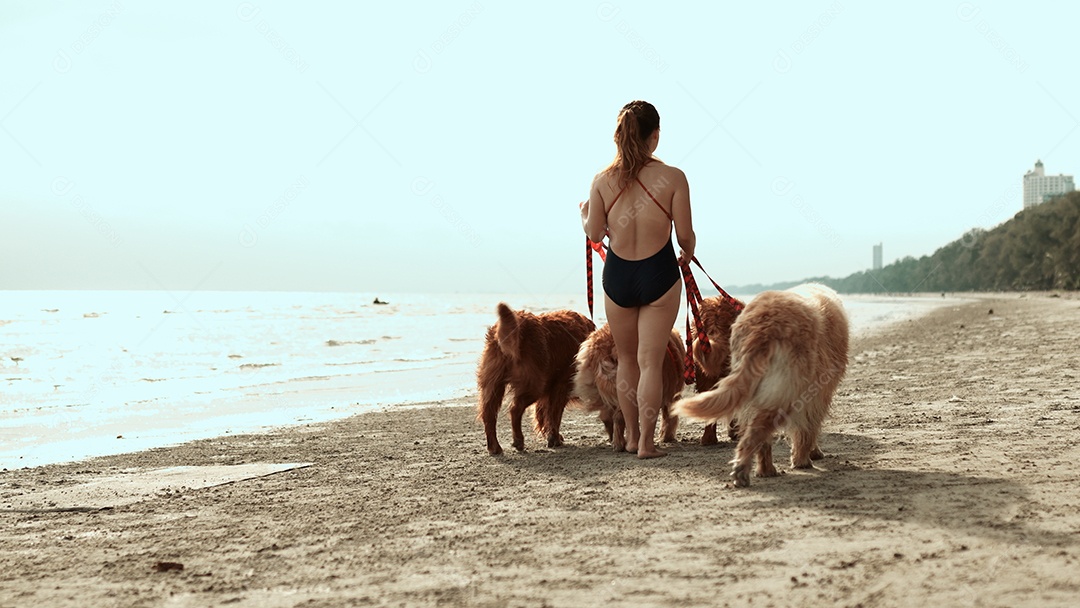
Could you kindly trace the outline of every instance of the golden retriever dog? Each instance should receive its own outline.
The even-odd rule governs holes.
[[[589,412],[598,412],[616,452],[626,451],[625,423],[618,401],[616,373],[618,362],[614,339],[609,326],[606,324],[589,336],[582,344],[576,356],[576,372],[573,383],[573,396]],[[676,330],[672,330],[662,371],[661,424],[662,442],[674,442],[679,418],[670,414],[671,404],[683,393],[683,364],[685,352],[680,334]]]
[[[730,373],[730,338],[732,325],[745,307],[744,303],[737,299],[731,299],[721,296],[706,297],[699,305],[699,312],[710,346],[709,352],[705,353],[702,341],[698,339],[696,327],[691,324],[692,349],[695,366],[695,387],[698,393],[702,393],[712,388],[722,379]],[[717,424],[711,423],[706,426],[700,441],[701,445],[717,445]],[[738,440],[736,423],[732,418],[728,430],[730,440]]]
[[[595,328],[594,322],[578,313],[566,309],[537,315],[523,311],[515,311],[501,301],[497,307],[498,321],[487,330],[484,349],[476,372],[479,392],[478,417],[484,424],[488,451],[492,456],[503,453],[496,435],[496,420],[508,387],[514,401],[510,411],[514,447],[521,452],[525,449],[521,420],[526,409],[534,404],[535,431],[546,438],[548,447],[562,446],[563,438],[559,433],[563,412],[570,398],[575,359],[579,346]]]
[[[751,301],[731,327],[731,373],[711,390],[677,402],[676,412],[691,418],[714,420],[735,416],[741,435],[733,462],[732,476],[736,487],[748,487],[751,459],[757,455],[757,477],[770,477],[778,474],[772,460],[772,439],[778,430],[786,431],[792,442],[791,465],[795,469],[813,468],[812,460],[822,457],[817,441],[834,393],[846,370],[848,354],[849,328],[842,302],[832,289],[818,284],[806,284],[784,291],[765,291]]]

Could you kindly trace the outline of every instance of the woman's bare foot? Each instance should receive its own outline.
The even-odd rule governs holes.
[[[654,447],[651,451],[647,451],[643,450],[638,452],[637,455],[638,459],[650,459],[663,457],[668,455],[667,452],[662,451]]]

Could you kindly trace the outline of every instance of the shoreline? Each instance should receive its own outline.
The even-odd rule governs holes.
[[[644,462],[612,452],[597,418],[572,409],[564,417],[565,447],[552,450],[527,434],[527,452],[489,457],[472,403],[431,408],[403,407],[263,434],[219,437],[173,447],[0,473],[0,508],[19,496],[168,467],[311,462],[313,466],[196,490],[180,489],[114,508],[84,512],[0,512],[0,605],[242,606],[425,605],[753,605],[1071,605],[1080,592],[1080,444],[1080,400],[1074,338],[1080,307],[1076,293],[1055,297],[1009,294],[943,308],[853,340],[850,365],[821,438],[826,457],[814,471],[789,471],[779,478],[753,480],[750,489],[729,488],[727,475],[733,444],[699,447],[700,424],[684,422],[667,458]],[[781,440],[774,451],[778,468],[786,469],[787,445]],[[159,562],[183,563],[181,571],[156,572]],[[499,423],[500,438],[510,435],[505,416]]]
[[[314,376],[229,389],[215,394],[173,393],[159,399],[149,396],[133,404],[121,401],[103,411],[99,407],[28,406],[24,412],[7,412],[0,414],[5,436],[15,438],[0,447],[0,470],[79,461],[97,457],[179,445],[192,441],[238,434],[279,432],[292,426],[337,420],[372,411],[381,411],[407,404],[414,407],[475,400],[474,370],[482,345],[483,330],[477,330],[473,338],[475,353],[425,371],[403,370],[380,374],[378,381],[348,375],[328,377]],[[846,296],[855,336],[878,331],[887,325],[923,315],[933,309],[965,301],[954,297],[942,299],[936,294],[912,294],[905,296],[860,295]],[[429,390],[417,390],[417,380]],[[81,370],[93,376],[98,370]],[[596,321],[604,322],[602,311]]]

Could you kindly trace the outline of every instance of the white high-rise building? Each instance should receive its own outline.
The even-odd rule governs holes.
[[[882,243],[873,246],[872,270],[881,270],[883,266],[883,254]]]
[[[1045,175],[1043,164],[1041,160],[1037,160],[1034,169],[1024,174],[1023,181],[1023,208],[1028,209],[1044,202],[1047,198],[1071,192],[1075,190],[1073,175]]]

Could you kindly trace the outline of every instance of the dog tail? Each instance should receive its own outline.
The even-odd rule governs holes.
[[[514,312],[507,304],[500,302],[497,306],[497,312],[499,319],[497,324],[496,337],[500,348],[510,359],[515,361],[519,359],[520,355],[520,334],[517,317]]]
[[[721,380],[714,389],[677,401],[674,407],[678,414],[710,422],[726,418],[730,419],[745,402],[753,395],[767,372],[775,350],[775,344],[770,342],[750,351],[739,360],[733,367],[731,374]]]
[[[593,343],[592,339],[588,339],[581,344],[575,359],[575,365],[576,371],[573,378],[573,388],[572,395],[588,408],[598,407],[601,402],[600,395],[597,385],[597,381],[592,349]]]

